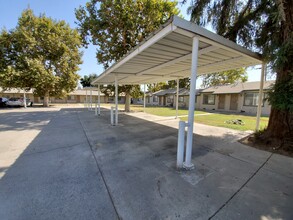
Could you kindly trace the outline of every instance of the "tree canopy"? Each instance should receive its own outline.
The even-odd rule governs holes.
[[[102,64],[106,69],[112,63],[119,60],[123,56],[132,48],[136,46],[140,42],[149,34],[156,30],[159,26],[163,24],[173,15],[179,13],[179,10],[176,8],[177,2],[166,0],[91,0],[84,6],[80,6],[75,12],[77,22],[84,44],[91,43],[98,46],[96,56],[99,64]]]
[[[212,73],[203,75],[202,80],[203,80],[202,83],[201,87],[206,88],[212,86],[224,85],[231,84],[237,82],[245,82],[248,80],[248,76],[245,68],[238,68],[240,69],[226,71],[217,73]]]
[[[285,0],[274,1],[272,0],[249,0],[245,1],[221,0],[192,0],[192,6],[188,8],[191,15],[191,20],[202,26],[209,24],[215,29],[217,33],[229,39],[255,51],[262,53],[264,61],[269,62],[271,67],[276,73],[276,82],[269,95],[269,100],[272,106],[268,127],[263,136],[268,139],[276,139],[282,142],[288,138],[292,140],[293,134],[293,66],[293,1]]]
[[[84,75],[80,80],[80,82],[83,87],[90,87],[92,82],[94,82],[92,81],[98,77],[97,74],[92,73],[94,74]]]
[[[15,29],[9,30],[2,30],[0,36],[0,75],[1,87],[8,88],[16,87],[26,89],[33,88],[35,94],[44,97],[44,105],[48,105],[48,100],[49,96],[63,96],[72,91],[76,88],[79,77],[77,73],[79,69],[78,65],[82,63],[81,58],[81,54],[79,51],[82,42],[79,33],[75,30],[71,29],[64,21],[56,21],[43,15],[36,17],[31,9],[26,9],[22,14]]]
[[[169,80],[171,81],[157,83],[149,84],[148,85],[148,91],[152,92],[156,92],[156,91],[168,89],[172,88],[176,88],[177,86],[177,81],[175,80]],[[179,88],[189,88],[190,83],[190,79],[188,78],[182,78],[184,79],[179,79]]]
[[[91,43],[97,46],[97,51],[96,56],[98,63],[103,65],[107,69],[112,63],[117,61],[130,51],[134,47],[140,43],[143,39],[162,25],[173,15],[179,13],[179,11],[176,7],[178,2],[169,0],[91,0],[84,6],[80,6],[75,12],[78,28],[82,36],[84,45]],[[130,85],[124,85],[123,87],[119,86],[119,91],[124,92],[126,96],[125,109],[127,112],[129,109],[130,92],[136,91],[135,94],[139,94],[137,92],[138,86],[134,87]],[[109,88],[105,91],[111,91],[111,85]]]

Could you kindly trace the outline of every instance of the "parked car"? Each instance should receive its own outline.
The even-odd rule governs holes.
[[[10,98],[6,103],[7,106],[11,107],[15,106],[19,106],[23,107],[24,106],[24,102],[23,98]],[[32,106],[33,104],[34,103],[29,100],[31,99],[26,99],[26,106]]]
[[[1,98],[0,99],[0,107],[5,107],[6,105],[6,101],[7,103],[8,99],[4,97],[3,97]]]

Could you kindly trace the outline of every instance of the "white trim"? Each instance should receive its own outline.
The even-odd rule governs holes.
[[[263,94],[263,90],[265,74],[265,70],[266,66],[265,63],[262,63],[261,74],[260,85],[258,101],[257,111],[256,122],[256,131],[259,131],[260,124],[260,120],[262,109]]]
[[[94,84],[107,75],[112,72],[119,67],[142,52],[149,47],[176,29],[176,28],[178,28],[171,23],[169,25],[164,28],[159,32],[143,44],[139,46],[132,52],[128,55],[124,56],[122,59],[112,66],[103,73],[96,79],[94,80],[92,84]]]

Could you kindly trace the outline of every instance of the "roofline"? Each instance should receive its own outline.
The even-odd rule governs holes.
[[[198,35],[200,38],[200,40],[204,41],[203,38],[204,37],[209,39],[215,43],[231,48],[242,53],[261,61],[263,59],[262,58],[261,54],[253,52],[239,45],[234,42],[223,37],[195,24],[177,16],[173,16],[173,21],[174,25],[182,29],[184,29],[191,33]]]
[[[175,15],[173,15],[170,19],[157,30],[148,36],[148,37],[133,48],[121,58],[97,77],[92,83],[94,85],[98,84],[97,82],[104,77],[122,65],[129,60],[142,52],[154,43],[158,41],[166,35],[174,31],[190,37],[199,36],[200,40],[207,43],[212,41],[214,45],[215,43],[220,46],[224,46],[234,51],[245,55],[256,60],[261,61],[262,59],[261,55],[253,52],[223,37],[205,29],[199,26],[192,22],[186,20]]]

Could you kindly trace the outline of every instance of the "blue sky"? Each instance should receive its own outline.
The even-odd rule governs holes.
[[[18,18],[23,10],[29,7],[33,10],[36,15],[38,15],[41,13],[45,13],[49,17],[59,20],[65,20],[72,27],[76,27],[74,9],[81,5],[85,5],[88,0],[0,0],[0,28],[10,29],[15,27],[17,23]],[[87,49],[83,49],[84,53],[83,58],[83,63],[80,67],[79,75],[83,76],[88,74],[93,73],[99,74],[103,72],[103,67],[98,65],[95,56],[95,52],[96,50],[94,46],[91,46]],[[260,77],[260,69],[250,70],[248,71],[249,75],[249,81],[259,81]],[[181,12],[185,19],[189,20],[190,16],[186,14],[187,8],[189,3],[183,6],[179,5],[177,6],[180,8]],[[200,86],[200,82],[196,85]]]

